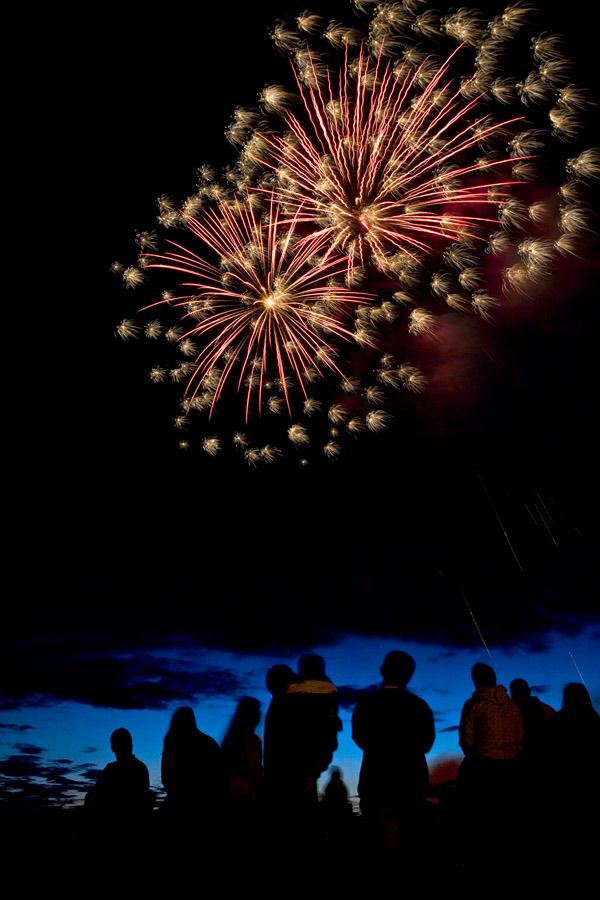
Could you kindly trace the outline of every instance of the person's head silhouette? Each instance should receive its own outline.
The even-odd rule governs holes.
[[[315,654],[306,654],[299,659],[298,666],[298,671],[300,679],[305,680],[324,680],[328,678],[325,671],[325,662],[322,656]]]
[[[405,687],[413,676],[416,666],[415,660],[407,653],[403,651],[390,651],[385,657],[380,669],[384,685],[389,686]]]
[[[132,755],[133,749],[133,742],[131,734],[127,729],[121,727],[112,732],[110,740],[111,749],[118,760],[124,759]]]
[[[566,683],[563,692],[562,711],[573,714],[587,713],[594,709],[589,692],[583,684],[576,682]]]
[[[240,700],[234,714],[231,727],[239,731],[254,731],[260,722],[261,714],[261,706],[258,699],[251,697],[245,697]]]
[[[172,716],[168,732],[167,733],[170,738],[177,740],[182,739],[184,740],[191,735],[195,735],[198,730],[195,715],[193,709],[189,706],[182,706],[175,710]]]
[[[522,678],[516,678],[511,681],[509,686],[511,698],[517,702],[526,701],[531,695],[531,689],[526,680]]]
[[[266,686],[272,696],[280,696],[285,694],[289,685],[296,680],[296,676],[291,667],[285,664],[276,664],[268,669],[266,676]]]
[[[473,665],[471,672],[473,683],[476,689],[485,688],[491,688],[496,687],[496,675],[493,669],[487,664],[479,662]]]

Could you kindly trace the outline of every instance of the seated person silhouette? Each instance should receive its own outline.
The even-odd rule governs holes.
[[[116,757],[116,761],[106,765],[100,774],[95,785],[86,796],[85,803],[87,807],[95,811],[103,817],[117,820],[122,824],[126,821],[145,817],[151,812],[154,800],[150,787],[148,770],[145,764],[133,755],[133,743],[131,734],[126,728],[117,728],[111,735],[110,742],[111,748]]]

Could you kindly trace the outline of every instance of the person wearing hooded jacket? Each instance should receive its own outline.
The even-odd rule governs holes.
[[[463,706],[459,727],[459,743],[467,760],[503,763],[516,761],[523,742],[524,734],[523,718],[519,707],[509,697],[505,687],[497,684],[494,670],[485,663],[476,663],[472,669],[472,677],[475,688],[472,696]]]
[[[517,761],[524,737],[523,717],[519,708],[510,698],[504,686],[496,684],[495,671],[488,664],[476,663],[471,672],[475,690],[462,709],[459,727],[459,744],[465,755],[458,774],[457,786],[462,803],[463,829],[468,842],[468,854],[475,871],[481,864],[484,850],[490,840],[501,839],[505,829],[512,829],[517,789]]]
[[[326,674],[324,659],[316,654],[307,654],[299,659],[298,679],[289,684],[285,696],[285,701],[290,738],[288,764],[292,792],[298,800],[317,804],[317,781],[321,774],[329,767],[338,744],[337,735],[343,726],[338,714],[338,690]]]

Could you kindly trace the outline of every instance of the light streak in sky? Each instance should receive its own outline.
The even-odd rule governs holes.
[[[463,600],[476,629],[482,644],[489,658],[491,658],[492,654],[484,638],[478,623],[472,610],[468,602],[465,593],[461,588],[460,593]]]
[[[511,554],[521,573],[523,573],[524,569],[516,552],[514,545],[511,540],[508,531],[505,526],[491,495],[482,477],[479,473],[476,473],[481,486],[488,500],[507,544],[510,549]]]
[[[587,685],[580,669],[572,652],[569,650],[569,656],[578,675],[582,683],[587,689]]]

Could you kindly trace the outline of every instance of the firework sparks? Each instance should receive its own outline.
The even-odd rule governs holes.
[[[436,239],[448,240],[476,234],[480,224],[498,221],[492,214],[502,197],[490,198],[489,188],[511,184],[497,174],[498,163],[511,164],[513,157],[493,161],[494,170],[482,175],[493,164],[468,161],[468,154],[483,141],[499,134],[516,119],[490,123],[486,115],[469,120],[479,98],[464,103],[458,90],[451,90],[448,72],[452,56],[439,68],[423,90],[419,90],[421,68],[411,71],[407,65],[397,70],[379,58],[374,64],[362,48],[352,67],[347,54],[335,90],[330,72],[325,85],[303,86],[297,77],[306,120],[287,110],[282,113],[288,135],[265,138],[264,153],[257,153],[254,160],[275,171],[279,183],[274,192],[290,216],[313,227],[330,242],[330,252],[339,249],[347,255],[350,269],[373,261],[382,270],[390,269],[389,256],[398,251],[413,256],[418,251],[429,253]],[[518,157],[525,156],[522,146]]]
[[[325,239],[320,235],[294,245],[296,222],[285,224],[275,201],[270,202],[266,226],[252,205],[236,199],[232,205],[221,203],[198,219],[187,220],[189,230],[220,259],[218,267],[192,251],[171,241],[172,252],[151,255],[148,268],[164,268],[190,277],[183,286],[192,292],[164,302],[181,310],[185,327],[171,330],[183,353],[195,357],[186,393],[193,398],[206,386],[214,392],[211,407],[219,400],[230,378],[239,390],[245,385],[245,417],[249,418],[252,395],[255,391],[260,406],[270,377],[278,377],[286,407],[292,411],[291,384],[300,390],[303,402],[308,400],[306,370],[331,371],[344,377],[335,360],[336,350],[331,341],[353,342],[352,313],[354,306],[372,301],[372,295],[358,292],[339,283],[345,263],[334,256],[314,262],[325,249]],[[204,305],[206,315],[199,321],[190,321],[189,305],[192,300]],[[270,402],[271,412],[281,412],[280,404]],[[202,345],[196,353],[196,341]],[[221,367],[216,378],[215,367]]]
[[[427,374],[403,357],[406,341],[429,346],[444,339],[443,316],[474,313],[490,323],[506,303],[543,294],[560,260],[584,258],[596,224],[588,186],[600,177],[600,152],[581,143],[587,120],[596,107],[586,88],[578,83],[562,38],[545,32],[535,35],[536,18],[528,3],[514,3],[488,23],[482,13],[465,9],[442,12],[426,9],[427,1],[352,0],[362,19],[352,25],[305,10],[293,22],[277,21],[270,33],[277,48],[291,58],[296,85],[268,84],[258,93],[258,110],[236,107],[226,133],[240,156],[220,173],[211,165],[199,166],[196,186],[183,202],[164,194],[158,198],[158,225],[190,231],[201,245],[190,250],[183,238],[166,249],[155,230],[137,231],[138,257],[134,265],[112,264],[126,288],[144,289],[153,268],[178,273],[183,284],[142,309],[180,314],[179,323],[123,319],[115,331],[125,342],[143,335],[159,347],[165,340],[171,357],[150,369],[150,381],[179,383],[184,392],[174,427],[189,430],[191,413],[208,413],[211,431],[200,436],[204,453],[215,457],[232,444],[251,466],[266,464],[299,450],[301,466],[313,458],[337,459],[346,440],[387,429],[398,411],[393,392],[405,389],[416,396],[428,387]],[[229,431],[227,442],[220,434],[216,409],[241,408],[245,431]],[[480,480],[517,565],[522,567],[485,484]],[[550,532],[543,510],[538,516]]]

